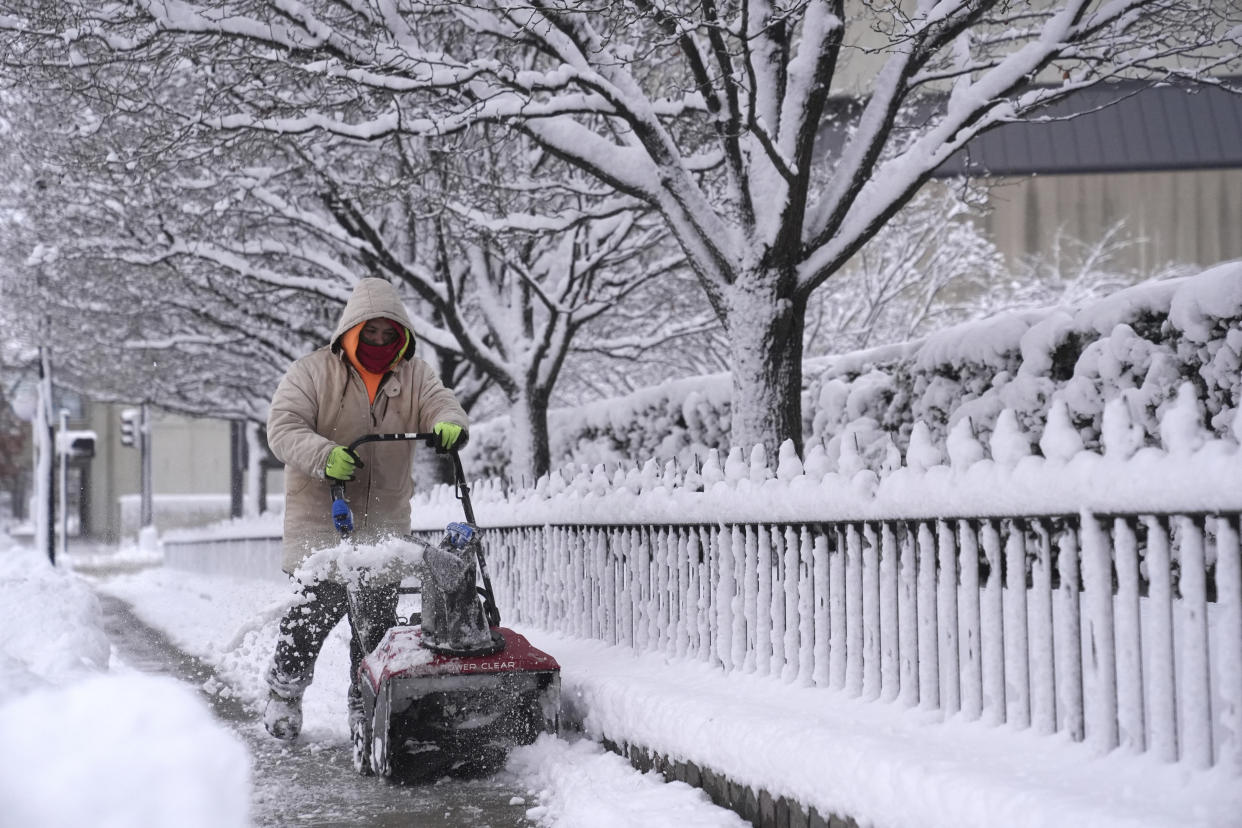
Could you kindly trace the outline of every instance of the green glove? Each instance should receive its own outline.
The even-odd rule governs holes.
[[[458,440],[462,432],[462,427],[453,423],[442,421],[435,424],[433,428],[433,432],[440,437],[441,447],[446,450],[451,448]]]
[[[329,478],[342,481],[349,481],[353,479],[355,468],[362,465],[356,454],[345,447],[337,445],[332,448],[325,467],[325,475]]]

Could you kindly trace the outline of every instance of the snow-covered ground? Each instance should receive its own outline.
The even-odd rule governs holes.
[[[217,723],[202,699],[191,689],[171,679],[112,669],[111,646],[101,627],[99,601],[79,577],[51,565],[28,547],[13,546],[0,534],[0,823],[15,826],[193,826],[229,828],[248,824],[250,759],[241,740]]]
[[[1242,809],[1242,786],[1228,770],[1201,772],[1139,756],[1093,756],[1085,745],[956,721],[941,724],[935,714],[856,702],[828,690],[790,686],[770,679],[725,674],[711,667],[523,629],[562,662],[565,701],[586,714],[588,734],[636,744],[724,771],[736,781],[868,823],[889,826],[1236,826]],[[271,650],[277,618],[292,592],[282,584],[184,572],[160,567],[100,579],[52,569],[28,548],[0,548],[0,599],[4,640],[0,666],[0,814],[22,814],[21,825],[100,824],[100,814],[119,825],[160,825],[175,807],[179,825],[245,825],[248,818],[248,764],[244,748],[189,687],[112,668],[92,586],[130,602],[143,620],[167,632],[174,644],[216,666],[221,683],[208,688],[256,706],[265,693],[260,677]],[[742,824],[732,814],[709,805],[704,794],[680,783],[662,784],[657,773],[640,774],[590,740],[544,738],[532,747],[516,750],[503,773],[529,792],[528,817],[543,825],[705,826]],[[304,741],[344,744],[347,644],[343,626],[330,636],[307,697]]]

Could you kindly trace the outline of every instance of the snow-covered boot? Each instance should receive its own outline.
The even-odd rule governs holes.
[[[292,741],[299,735],[302,723],[301,693],[287,698],[272,689],[263,716],[265,728],[270,735],[281,740]]]
[[[302,723],[302,696],[309,681],[300,677],[291,677],[279,670],[274,663],[267,669],[266,680],[270,689],[269,698],[264,711],[264,726],[268,733],[275,738],[290,741],[296,739],[300,732]]]

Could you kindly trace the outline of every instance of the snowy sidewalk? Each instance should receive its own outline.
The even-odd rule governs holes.
[[[581,716],[590,737],[643,748],[675,761],[693,763],[743,785],[814,808],[823,819],[833,815],[880,826],[1012,827],[1019,826],[1238,826],[1242,821],[1242,781],[1224,771],[1196,772],[1141,756],[1092,756],[1088,747],[1065,739],[957,721],[939,724],[938,715],[881,703],[862,703],[830,690],[790,686],[774,679],[729,675],[700,663],[678,661],[655,655],[636,656],[625,649],[523,629],[533,642],[561,660],[564,703]]]

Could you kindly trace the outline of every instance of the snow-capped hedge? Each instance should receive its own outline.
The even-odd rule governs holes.
[[[1013,412],[1015,433],[1024,436],[1038,453],[1048,416],[1062,407],[1086,449],[1100,450],[1105,406],[1121,399],[1133,424],[1135,446],[1163,446],[1159,423],[1185,381],[1191,383],[1198,398],[1204,427],[1216,437],[1228,437],[1242,392],[1242,264],[1225,264],[1194,277],[1138,285],[1079,309],[1010,314],[953,328],[869,360],[865,354],[842,358],[809,381],[807,410],[811,412],[813,439],[824,439],[832,455],[842,439],[852,439],[867,454],[870,468],[882,462],[888,436],[905,453],[914,422],[927,423],[933,445],[944,449],[949,435],[963,420],[984,443],[990,439],[1003,409]]]
[[[1159,422],[1184,381],[1192,384],[1199,399],[1204,428],[1217,438],[1232,439],[1232,423],[1242,398],[1242,262],[1227,262],[1195,276],[1138,285],[1080,308],[1012,313],[957,326],[915,342],[806,362],[803,400],[806,451],[821,444],[832,467],[840,462],[842,442],[849,441],[851,461],[878,472],[894,469],[910,451],[915,422],[926,424],[929,451],[947,452],[950,433],[964,420],[971,433],[986,447],[1004,409],[1012,413],[1005,444],[1024,440],[1037,454],[1043,451],[1041,436],[1051,411],[1061,409],[1086,449],[1099,450],[1106,403],[1120,399],[1128,410],[1134,446],[1162,446]],[[726,373],[669,382],[622,398],[550,413],[552,467],[636,462],[638,458],[676,459],[684,465],[701,464],[708,450],[728,448],[730,379]],[[502,476],[508,461],[507,417],[476,425],[468,460],[472,476]]]
[[[758,445],[748,453],[736,447],[725,457],[711,448],[701,465],[686,467],[676,462],[562,467],[539,479],[534,486],[514,488],[494,478],[474,484],[472,498],[484,526],[599,525],[833,522],[1075,514],[1083,510],[1101,514],[1171,514],[1242,510],[1242,490],[1233,483],[1242,478],[1242,411],[1237,414],[1222,435],[1213,435],[1202,426],[1202,409],[1193,385],[1187,381],[1160,417],[1161,446],[1143,446],[1125,403],[1115,399],[1103,413],[1103,438],[1099,452],[1085,447],[1063,404],[1055,407],[1037,447],[1031,445],[1010,410],[1003,411],[990,437],[980,441],[964,419],[950,432],[943,452],[931,443],[930,429],[920,422],[914,427],[904,459],[891,448],[884,470],[872,470],[848,442],[833,462],[822,445],[814,445],[802,460],[788,440],[773,459]],[[435,530],[460,516],[461,506],[452,487],[441,485],[415,497],[415,530]]]

